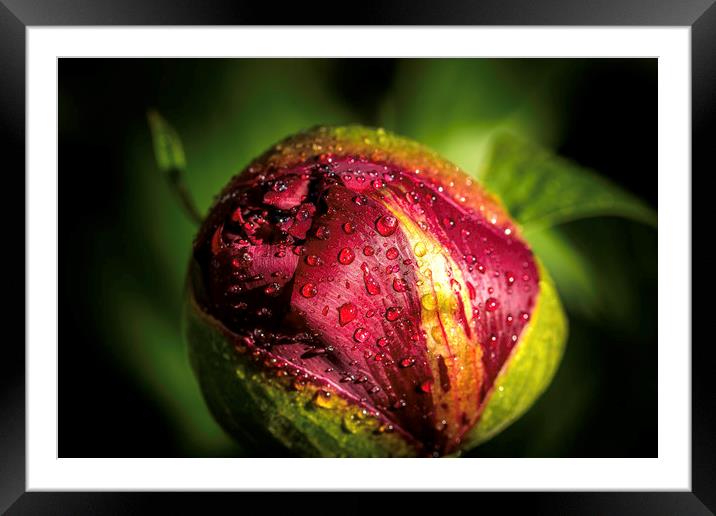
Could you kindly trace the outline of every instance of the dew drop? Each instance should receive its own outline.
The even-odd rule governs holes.
[[[426,381],[422,382],[420,386],[420,391],[427,394],[431,392],[432,387],[432,383],[431,379]]]
[[[355,319],[357,315],[357,311],[356,306],[349,302],[342,305],[338,308],[339,316],[339,325],[344,326]]]
[[[433,326],[430,332],[431,336],[435,341],[439,343],[442,342],[443,336],[443,331],[441,327],[442,326],[437,325]]]
[[[305,258],[305,262],[309,265],[312,266],[316,266],[321,265],[322,261],[322,260],[319,256],[313,255],[309,255]]]
[[[345,246],[339,253],[338,258],[339,263],[344,265],[348,265],[354,261],[355,257],[353,250]]]
[[[376,229],[380,235],[385,237],[390,236],[396,232],[398,226],[398,222],[397,218],[391,215],[384,215],[376,221]]]
[[[405,368],[407,368],[413,366],[415,362],[415,359],[411,357],[407,357],[400,360],[400,367]]]
[[[485,311],[489,312],[493,312],[499,308],[499,302],[496,298],[492,297],[489,297],[485,302]]]
[[[273,282],[268,285],[264,288],[264,293],[267,295],[271,296],[275,296],[279,294],[281,289],[281,285],[277,282]]]
[[[422,257],[426,255],[427,253],[427,249],[426,245],[422,242],[418,242],[414,247],[414,252],[417,257]]]
[[[359,328],[355,330],[353,337],[357,342],[362,343],[366,341],[369,337],[369,333],[365,328],[359,327]]]
[[[239,262],[239,267],[245,267],[249,265],[253,262],[253,255],[248,250],[244,250],[239,254],[238,258]]]
[[[361,269],[363,272],[363,276],[364,282],[367,292],[371,295],[376,295],[380,293],[380,287],[378,283],[372,275],[366,262],[361,263]]]
[[[371,246],[365,246],[363,250],[363,254],[366,256],[373,256],[375,253],[375,251],[373,247]]]
[[[402,311],[403,311],[401,307],[393,306],[387,308],[385,316],[388,321],[395,321],[402,316]]]
[[[505,272],[505,276],[506,282],[508,287],[512,286],[515,282],[515,276],[510,272]]]
[[[351,222],[346,222],[342,225],[343,231],[347,234],[353,234],[355,231],[355,225]]]
[[[401,278],[395,278],[393,281],[392,286],[393,284],[393,289],[397,292],[405,292],[407,289],[407,281]]]
[[[301,289],[301,295],[306,298],[310,298],[314,297],[317,293],[317,287],[312,283],[305,283]]]
[[[389,260],[393,260],[397,258],[399,256],[399,252],[397,248],[393,247],[390,247],[386,252],[386,256]]]
[[[330,238],[330,230],[327,226],[323,225],[321,225],[316,229],[315,234],[316,237],[322,240],[326,240]]]
[[[335,407],[336,403],[335,396],[328,391],[323,390],[319,390],[313,398],[314,404],[322,408],[330,409]]]
[[[424,309],[430,311],[434,311],[437,307],[437,301],[436,297],[433,293],[429,293],[421,296],[421,303]]]
[[[409,191],[411,192],[406,192],[405,196],[407,201],[412,204],[416,204],[419,202],[420,198],[418,193],[414,191]]]

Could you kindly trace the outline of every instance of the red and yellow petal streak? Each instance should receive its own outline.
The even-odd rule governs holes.
[[[433,400],[434,412],[431,418],[437,430],[442,432],[442,453],[451,451],[458,446],[461,436],[476,422],[480,401],[481,386],[484,380],[482,361],[482,349],[469,334],[469,327],[458,322],[466,317],[463,310],[471,305],[466,289],[455,289],[452,285],[464,285],[465,281],[460,268],[440,241],[433,235],[423,230],[403,211],[392,207],[391,212],[401,221],[401,228],[410,243],[419,271],[417,287],[420,298],[420,322],[422,330],[427,334],[427,356],[434,379],[430,387]],[[390,209],[392,204],[386,202],[386,207]]]

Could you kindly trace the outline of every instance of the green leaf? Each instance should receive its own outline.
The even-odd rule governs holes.
[[[556,156],[539,146],[512,135],[505,134],[497,137],[493,145],[492,155],[482,176],[483,183],[489,190],[498,195],[514,218],[523,226],[525,234],[566,222],[585,218],[603,216],[615,216],[629,219],[653,226],[657,225],[657,213],[643,202],[596,173]]]
[[[160,170],[164,173],[171,173],[174,171],[184,170],[186,166],[186,161],[183,146],[180,138],[176,130],[157,112],[153,110],[147,114],[153,145],[155,158]]]

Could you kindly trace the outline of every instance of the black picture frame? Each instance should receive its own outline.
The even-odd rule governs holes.
[[[0,165],[7,190],[2,207],[6,224],[5,241],[15,243],[8,269],[26,271],[24,206],[11,206],[10,199],[24,199],[25,183],[25,27],[43,25],[278,25],[301,22],[311,25],[343,23],[334,10],[300,5],[278,9],[246,2],[171,0],[0,0]],[[716,56],[716,6],[713,0],[554,0],[534,2],[527,0],[485,0],[478,3],[465,0],[456,2],[409,3],[379,3],[363,6],[349,17],[358,25],[592,25],[691,26],[692,64],[692,180],[716,169],[716,154],[711,150],[715,128]],[[498,504],[501,511],[527,503],[533,510],[595,514],[627,513],[664,514],[712,514],[716,509],[716,456],[714,450],[716,394],[711,376],[714,362],[711,339],[692,339],[692,492],[501,494],[479,494],[481,504]],[[206,494],[187,499],[186,495],[119,493],[25,493],[25,396],[24,337],[6,337],[0,364],[0,510],[11,514],[82,513],[105,514],[166,508],[177,501],[183,513],[206,508]],[[3,277],[6,292],[24,292],[20,298],[6,297],[5,321],[25,320],[24,274],[6,272]],[[344,507],[357,507],[356,492],[341,501]],[[411,499],[424,504],[424,497],[416,496]],[[242,494],[244,504],[250,495]],[[692,217],[695,226],[699,219]]]

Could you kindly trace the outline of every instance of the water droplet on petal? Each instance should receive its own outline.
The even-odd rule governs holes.
[[[407,358],[403,358],[400,362],[400,367],[405,368],[413,366],[415,362],[415,359],[411,357],[405,357]]]
[[[319,390],[315,395],[313,400],[314,404],[322,408],[330,409],[335,407],[336,403],[335,395],[333,395],[328,391],[323,390]]]
[[[353,336],[356,341],[362,343],[366,341],[369,337],[369,333],[365,328],[359,327],[361,328],[356,329]]]
[[[391,215],[383,215],[376,223],[376,229],[380,235],[385,237],[390,236],[396,232],[398,225],[398,219]]]
[[[317,287],[312,283],[305,283],[301,289],[301,293],[303,297],[307,298],[311,298],[315,296],[317,293]]]
[[[309,265],[312,266],[316,266],[321,265],[322,261],[323,260],[319,257],[315,255],[309,255],[305,258],[305,262]]]
[[[380,293],[380,287],[378,283],[370,272],[369,268],[366,262],[361,263],[361,269],[363,272],[363,276],[364,282],[367,292],[371,295],[376,295]]]
[[[326,240],[330,238],[330,230],[327,226],[323,225],[321,225],[316,229],[315,234],[316,237],[322,240]]]
[[[401,278],[395,278],[393,281],[392,286],[393,284],[393,289],[397,292],[405,292],[407,289],[407,281]]]
[[[431,293],[427,293],[421,297],[421,303],[424,309],[430,311],[434,311],[437,307],[437,300],[435,295]]]
[[[394,247],[390,247],[386,252],[386,256],[389,260],[393,260],[397,258],[399,255],[399,251]]]
[[[345,247],[340,252],[338,256],[338,260],[342,265],[347,265],[353,262],[355,258],[355,255],[352,249]]]
[[[264,293],[267,295],[271,296],[275,296],[279,294],[281,289],[281,285],[278,283],[274,282],[267,285],[264,289]]]
[[[387,320],[392,322],[393,321],[397,320],[402,315],[402,311],[403,311],[401,307],[394,306],[390,306],[392,307],[387,308],[385,316]]]
[[[489,312],[493,312],[499,308],[499,302],[496,298],[492,297],[489,297],[485,302],[485,311]]]
[[[506,282],[508,287],[512,286],[515,282],[515,278],[513,274],[510,272],[505,272],[505,276]]]
[[[344,326],[355,319],[357,315],[357,311],[356,306],[349,302],[342,305],[338,308],[339,316],[339,325]]]

